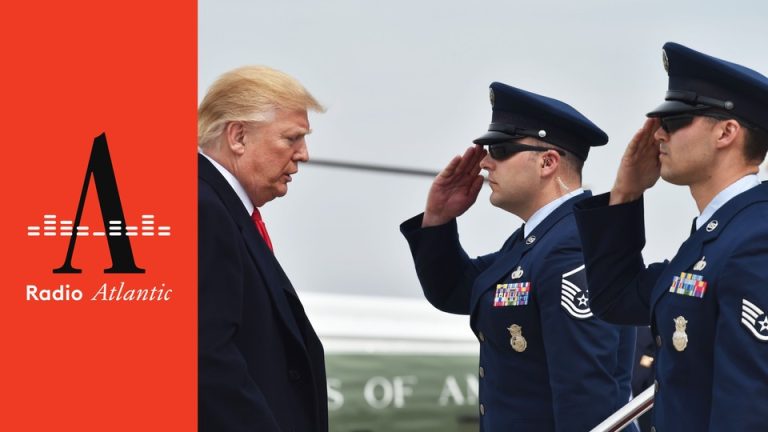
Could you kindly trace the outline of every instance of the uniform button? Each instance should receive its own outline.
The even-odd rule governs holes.
[[[657,347],[661,347],[662,343],[661,337],[662,336],[658,335],[656,337],[656,343]]]
[[[654,426],[653,425],[650,429],[651,432],[656,432],[656,430]]]
[[[481,415],[485,415],[485,409],[483,404],[480,404],[480,413]]]
[[[659,390],[659,384],[657,380],[654,380],[654,391],[656,394]]]
[[[484,378],[484,369],[481,365],[479,369],[479,374],[480,378]]]
[[[485,340],[484,334],[483,334],[481,330],[478,334],[478,339],[479,337],[480,342],[484,342]]]
[[[297,381],[301,379],[301,373],[298,371],[294,369],[290,369],[288,372],[289,379],[293,381]]]

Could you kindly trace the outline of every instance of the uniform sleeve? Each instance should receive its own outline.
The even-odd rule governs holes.
[[[582,294],[586,295],[586,277],[575,232],[572,250],[559,250],[549,254],[535,274],[546,274],[540,281],[535,281],[538,287],[541,324],[552,392],[556,431],[561,432],[590,430],[618,409],[625,401],[620,401],[620,386],[615,377],[621,342],[620,328],[595,319],[586,307],[573,309],[571,297],[578,306]],[[576,291],[576,296],[568,295]]]
[[[612,206],[608,205],[609,193],[582,200],[575,205],[574,213],[581,239],[591,297],[590,307],[595,314],[605,321],[617,324],[634,325],[650,325],[650,294],[666,263],[653,264],[646,268],[641,253],[645,243],[643,204],[642,198],[633,202]]]
[[[474,259],[470,259],[459,242],[457,224],[455,219],[443,225],[425,228],[421,228],[423,213],[402,223],[400,229],[409,244],[418,277],[427,300],[438,309],[446,312],[458,314],[469,314],[471,288],[477,276],[494,262],[498,254],[494,253]]]
[[[199,421],[200,432],[215,431],[280,431],[263,394],[249,374],[244,357],[232,340],[241,322],[243,294],[242,262],[238,250],[237,238],[240,234],[223,207],[201,203],[199,207],[198,315]]]
[[[716,292],[719,309],[716,325],[714,345],[715,349],[714,360],[712,406],[709,430],[725,430],[754,431],[767,429],[765,410],[768,404],[768,307],[768,232],[751,237],[748,244],[741,247],[726,262],[716,286]]]

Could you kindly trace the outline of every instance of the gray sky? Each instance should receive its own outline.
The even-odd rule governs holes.
[[[735,0],[729,2],[652,0],[508,1],[293,1],[199,0],[199,100],[218,74],[245,64],[265,64],[297,77],[328,109],[326,114],[310,115],[313,132],[308,141],[310,157],[438,170],[486,130],[491,114],[487,86],[494,80],[569,102],[607,132],[611,139],[607,146],[593,149],[585,167],[584,181],[596,194],[609,190],[625,144],[642,123],[645,113],[662,102],[668,81],[661,62],[661,45],[670,40],[767,74],[768,2]],[[298,290],[397,296],[422,296],[407,246],[397,227],[404,220],[422,211],[431,179],[336,169],[305,164],[294,178],[287,195],[266,205],[262,210],[279,259]],[[687,189],[660,182],[646,196],[646,260],[670,259],[684,240],[697,211]],[[496,251],[521,220],[490,205],[486,187],[475,204],[458,222],[463,245],[471,256]]]

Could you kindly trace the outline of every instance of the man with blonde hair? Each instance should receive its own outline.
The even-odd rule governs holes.
[[[328,431],[326,382],[323,347],[305,314],[298,296],[274,255],[271,242],[258,208],[287,192],[288,184],[298,171],[298,163],[309,160],[305,138],[310,132],[307,110],[323,111],[323,107],[292,77],[269,67],[241,67],[224,74],[211,87],[198,110],[199,180],[198,186],[199,274],[199,431]]]

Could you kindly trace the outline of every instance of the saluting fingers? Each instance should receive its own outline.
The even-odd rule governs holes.
[[[480,165],[481,162],[485,157],[487,153],[483,147],[479,146],[475,146],[475,150],[474,157],[472,163],[473,169],[471,174],[474,176],[478,175],[482,169]]]
[[[462,159],[461,156],[456,155],[440,173],[439,173],[438,177],[442,177],[447,178],[453,176],[459,166]]]
[[[474,154],[476,150],[473,146],[466,149],[464,154],[461,158],[461,161],[456,171],[458,175],[466,175],[472,172],[474,168],[473,166]]]

